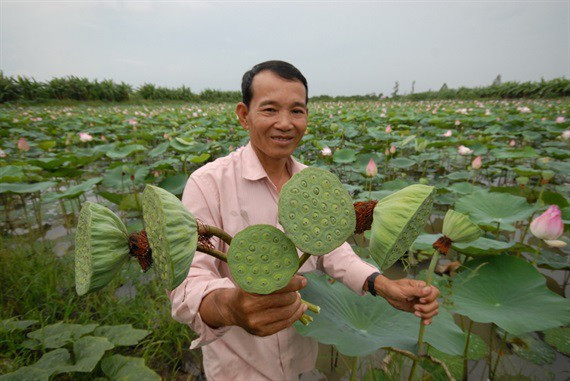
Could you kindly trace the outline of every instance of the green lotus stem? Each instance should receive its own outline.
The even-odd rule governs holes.
[[[536,262],[543,244],[543,240],[540,240],[538,244],[538,246],[535,252],[532,264],[533,266],[536,265]]]
[[[206,235],[215,236],[219,238],[228,245],[230,245],[232,240],[232,239],[231,235],[230,235],[221,229],[216,227],[201,223],[199,224],[198,225],[198,234],[201,235]]]
[[[491,377],[492,363],[493,344],[494,330],[494,325],[495,324],[491,323],[491,327],[489,339],[489,353],[488,357],[489,373],[489,377]]]
[[[467,332],[466,344],[465,345],[463,356],[463,379],[465,380],[467,379],[468,369],[468,353],[470,338],[471,333],[473,324],[473,320],[470,320]]]
[[[317,314],[321,313],[320,312],[320,307],[316,305],[311,303],[304,300],[301,300],[302,303],[306,305],[307,305],[309,311],[311,311]]]
[[[533,212],[528,221],[527,225],[524,230],[523,235],[522,233],[521,239],[519,243],[524,243],[524,238],[525,238],[531,223],[533,218],[536,213],[536,212],[537,211]]]
[[[496,236],[495,239],[498,240],[499,240],[500,230],[500,222],[497,222]]]
[[[212,256],[227,263],[227,255],[224,253],[220,251],[206,246],[198,243],[196,248],[197,250]]]
[[[542,183],[539,194],[537,200],[538,205],[540,206],[542,202],[542,198],[546,183]],[[539,181],[543,182],[542,181],[542,176],[541,178]]]
[[[432,282],[435,267],[438,261],[439,254],[439,250],[435,250],[432,257],[427,273],[426,282],[426,286],[430,286]],[[423,324],[423,321],[420,321],[420,327],[418,339],[418,357],[422,357],[423,341],[424,334],[425,328],[425,324]],[[415,359],[412,366],[408,380],[410,381],[414,379],[413,378],[415,371],[417,367],[417,359]]]
[[[356,356],[354,356],[352,360],[352,367],[351,372],[350,381],[356,381],[357,379],[357,371],[358,357]]]
[[[301,256],[299,260],[299,264],[298,269],[300,269],[306,261],[310,258],[310,254],[304,252],[302,256]]]
[[[31,225],[29,221],[29,218],[26,205],[25,199],[23,195],[21,194],[19,194],[23,206],[25,217],[26,217],[25,219],[28,230],[28,234],[30,234],[32,229],[31,230]]]
[[[494,380],[495,376],[500,360],[502,356],[502,352],[504,349],[506,345],[506,341],[508,333],[509,332],[505,331],[502,342],[497,355],[497,359],[494,366],[491,375],[490,373],[490,378]]]
[[[313,318],[308,315],[304,314],[299,319],[299,320],[302,324],[306,326],[312,322],[313,320]]]

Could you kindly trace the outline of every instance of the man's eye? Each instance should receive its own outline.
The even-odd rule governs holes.
[[[294,108],[293,113],[298,114],[304,114],[304,110],[300,109],[295,109]]]
[[[273,108],[267,108],[262,111],[269,112],[273,112],[277,111]]]

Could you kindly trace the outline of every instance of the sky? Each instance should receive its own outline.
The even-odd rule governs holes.
[[[299,68],[308,80],[310,95],[391,94],[396,80],[401,93],[410,93],[415,80],[415,92],[437,90],[445,83],[451,88],[489,85],[499,73],[504,81],[532,81],[570,76],[570,1],[235,1],[201,2],[179,1],[52,1],[0,0],[0,69],[6,75],[24,75],[42,81],[70,75],[100,80],[111,79],[137,86],[147,83],[169,87],[188,86],[196,93],[206,89],[239,90],[242,74],[257,63],[272,59],[286,60]]]

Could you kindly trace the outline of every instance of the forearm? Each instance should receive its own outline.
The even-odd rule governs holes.
[[[214,329],[220,328],[226,326],[235,325],[233,317],[233,310],[231,306],[235,297],[236,289],[225,288],[218,289],[211,292],[203,298],[199,308],[199,312],[203,322],[204,322],[210,327]]]

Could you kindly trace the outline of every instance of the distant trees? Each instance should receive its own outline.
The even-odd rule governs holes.
[[[502,84],[502,81],[500,73],[493,81],[492,84],[492,86],[498,86]]]
[[[395,81],[395,82],[391,96],[393,98],[397,97],[399,89],[399,81]]]

